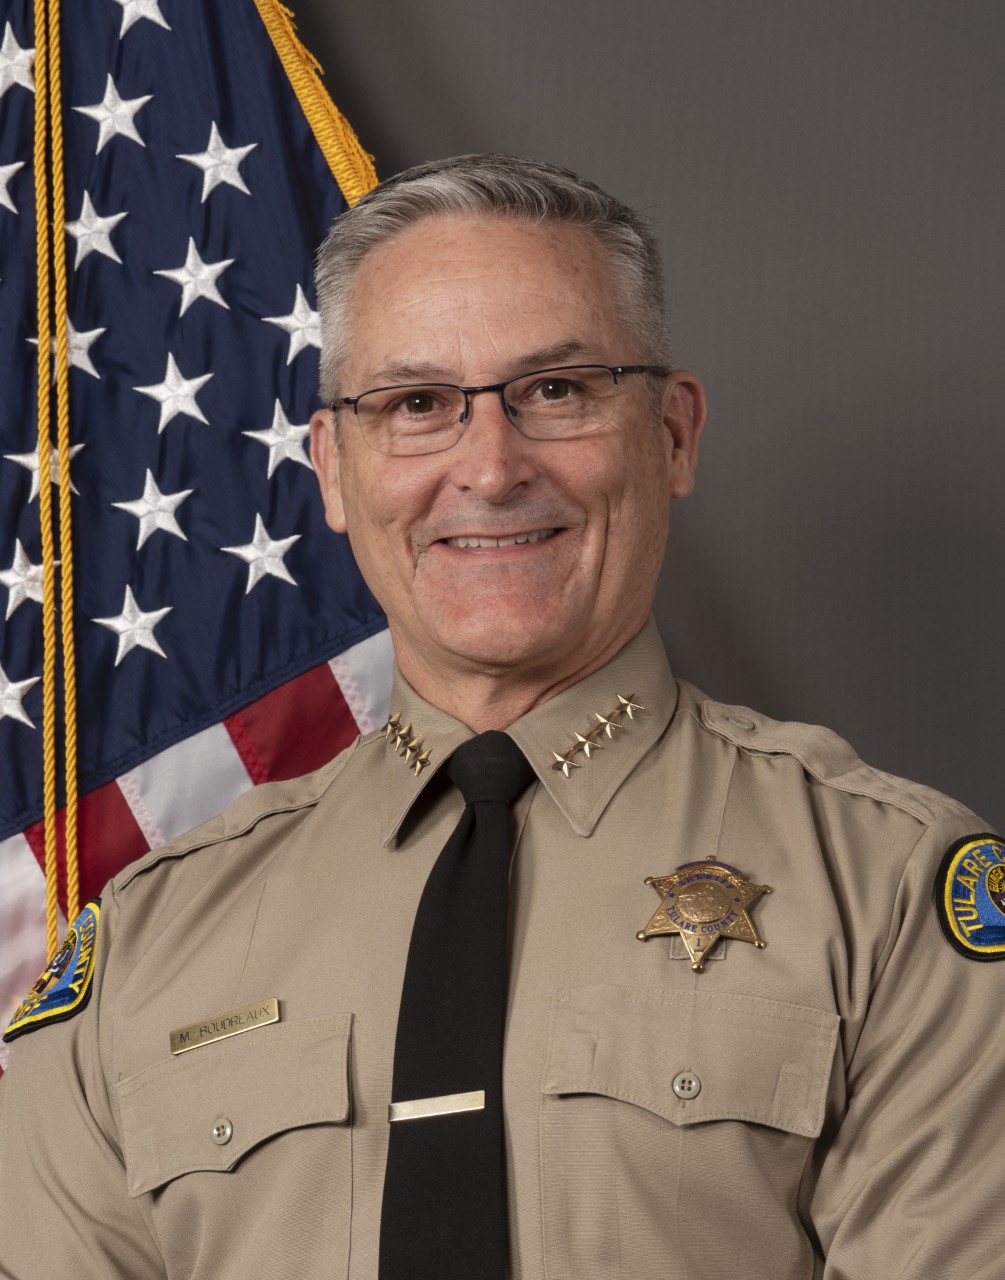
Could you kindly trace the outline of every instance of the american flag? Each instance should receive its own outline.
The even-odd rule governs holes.
[[[347,200],[339,184],[368,186],[368,161],[329,102],[277,0],[90,0],[60,5],[68,268],[69,382],[79,748],[81,902],[129,860],[222,810],[250,785],[311,770],[386,715],[391,659],[384,617],[358,574],[346,542],[327,531],[305,447],[309,415],[316,406],[319,334],[311,281],[312,251]],[[30,0],[0,0],[0,876],[0,1015],[5,1019],[45,964],[42,804],[42,653],[39,488],[56,474],[36,443],[37,310],[33,170],[33,20]],[[317,120],[333,125],[349,145],[336,157]]]

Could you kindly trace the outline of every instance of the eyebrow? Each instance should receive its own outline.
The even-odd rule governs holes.
[[[368,388],[384,386],[435,383],[454,385],[451,372],[440,366],[425,362],[394,361],[375,370],[367,379]],[[523,373],[558,366],[575,359],[587,358],[587,348],[578,340],[568,340],[526,352],[511,363],[509,377],[518,376]]]

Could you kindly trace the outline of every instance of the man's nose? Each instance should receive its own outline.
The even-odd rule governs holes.
[[[532,442],[527,440],[516,428],[498,389],[469,393],[467,421],[461,438],[452,450],[453,480],[458,488],[469,489],[489,501],[502,501],[516,488],[531,481],[537,474]]]

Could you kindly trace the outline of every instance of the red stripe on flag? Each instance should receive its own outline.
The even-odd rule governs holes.
[[[359,730],[328,664],[321,664],[260,698],[223,721],[253,783],[292,778],[319,768],[355,739]]]
[[[81,797],[78,806],[78,834],[80,889],[81,904],[100,893],[105,883],[126,865],[146,851],[149,846],[117,784],[113,781]],[[58,856],[58,900],[66,915],[65,870],[65,810],[60,810],[56,819]],[[44,873],[45,867],[45,847],[44,824],[39,822],[23,833]]]

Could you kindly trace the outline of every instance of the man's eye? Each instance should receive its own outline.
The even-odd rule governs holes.
[[[410,393],[391,406],[392,412],[401,412],[411,416],[425,416],[443,408],[442,403],[434,396],[428,392]]]
[[[550,378],[540,381],[529,389],[529,397],[548,401],[558,401],[567,399],[576,395],[582,390],[577,384],[567,379]]]

